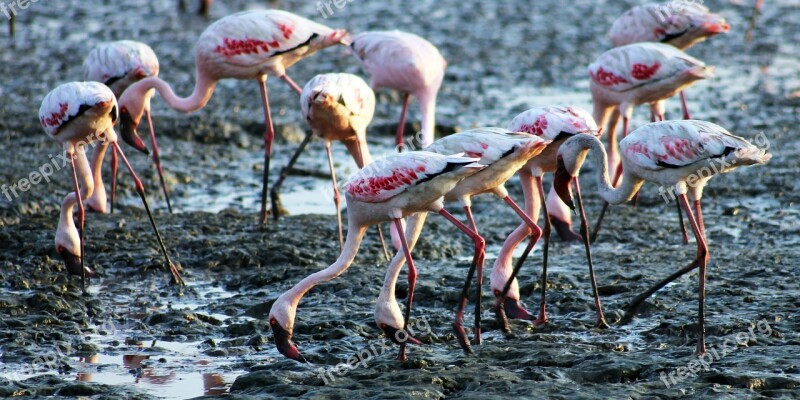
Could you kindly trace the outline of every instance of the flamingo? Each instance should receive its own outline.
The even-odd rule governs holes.
[[[696,2],[679,2],[671,1],[664,3],[649,3],[631,8],[618,18],[613,24],[609,33],[613,46],[617,47],[638,42],[659,42],[669,44],[685,51],[690,47],[720,33],[727,33],[730,27],[720,15],[713,13],[705,6]],[[680,97],[684,119],[691,119],[687,106],[685,94],[681,90]],[[611,117],[613,121],[618,121],[619,114],[616,110]],[[662,103],[655,108],[660,109],[664,107]]]
[[[343,246],[343,231],[340,205],[341,199],[334,168],[331,147],[331,140],[339,140],[345,145],[355,161],[359,169],[372,162],[366,140],[366,130],[372,119],[375,107],[375,96],[371,88],[358,76],[342,73],[329,73],[315,76],[303,87],[300,102],[303,117],[310,125],[311,131],[302,142],[286,167],[282,169],[280,177],[271,190],[272,210],[281,210],[279,192],[284,180],[311,138],[316,135],[325,140],[328,162],[333,186],[334,202],[336,208],[340,246]],[[272,215],[277,220],[281,212],[276,212]]]
[[[98,82],[72,82],[56,87],[43,99],[39,112],[40,121],[46,133],[61,144],[72,168],[72,180],[74,191],[64,198],[55,240],[56,247],[70,274],[81,276],[84,292],[86,278],[94,275],[93,271],[84,264],[84,256],[85,212],[82,199],[91,195],[94,189],[92,170],[100,169],[96,164],[91,170],[83,147],[99,141],[96,145],[105,148],[111,145],[121,158],[134,179],[136,190],[142,201],[162,252],[171,272],[173,283],[184,285],[179,273],[171,260],[148,205],[143,186],[118,144],[113,125],[118,120],[118,111],[116,97],[108,87]],[[79,226],[75,227],[72,212],[77,203]]]
[[[578,207],[582,209],[580,190],[577,184],[578,173],[588,150],[591,162],[595,168],[600,195],[610,204],[620,204],[630,200],[646,181],[657,183],[675,195],[687,215],[697,243],[696,257],[689,265],[676,272],[633,300],[628,306],[623,321],[631,320],[642,302],[670,282],[699,267],[699,308],[696,353],[705,354],[705,332],[704,309],[706,268],[709,256],[700,202],[705,184],[715,175],[728,172],[740,166],[766,164],[772,155],[739,137],[735,136],[716,124],[697,120],[658,122],[643,126],[621,141],[623,176],[619,188],[614,188],[609,179],[605,149],[597,139],[588,135],[578,135],[567,140],[558,151],[558,166],[554,183],[556,191],[564,202],[574,209],[569,183],[574,180],[577,194]],[[695,204],[693,212],[690,200]]]
[[[520,217],[530,233],[532,243],[536,243],[541,236],[541,229],[510,197],[504,185],[507,181],[530,160],[540,154],[551,140],[523,133],[517,133],[500,128],[478,128],[447,136],[437,140],[424,150],[444,154],[464,152],[467,156],[480,157],[480,163],[487,166],[484,170],[459,182],[454,189],[447,193],[444,198],[446,202],[458,201],[465,211],[470,228],[477,233],[478,229],[471,210],[471,198],[476,195],[487,193],[493,194],[508,204]],[[476,306],[474,335],[476,344],[481,344],[480,304],[485,253],[483,247],[476,247],[472,266],[469,272],[453,326],[462,348],[467,353],[471,352],[470,344],[466,337],[462,323],[467,300],[466,294],[469,289],[469,284],[472,279],[473,270],[477,270],[477,296],[478,302]]]
[[[351,46],[354,54],[361,62],[363,66],[371,76],[371,86],[375,89],[386,87],[403,93],[403,103],[401,116],[396,135],[396,143],[400,152],[404,145],[404,131],[408,106],[412,95],[419,100],[422,130],[418,141],[422,149],[427,147],[434,141],[436,98],[442,82],[447,63],[435,46],[423,38],[414,34],[395,30],[396,31],[371,31],[358,34],[353,37]]]
[[[759,15],[760,15],[761,9],[763,5],[763,0],[756,0],[755,2],[753,11],[745,37],[746,41],[749,42],[752,40],[753,32],[756,26],[756,22]]]
[[[274,133],[267,92],[266,82],[268,75],[278,76],[299,94],[303,90],[286,74],[286,70],[297,62],[321,49],[337,44],[349,44],[349,37],[345,30],[335,30],[288,12],[279,10],[259,10],[241,12],[222,18],[210,26],[201,34],[195,50],[196,66],[196,83],[192,96],[180,99],[172,90],[168,83],[156,77],[143,79],[127,89],[120,100],[121,133],[124,140],[130,144],[141,143],[136,132],[141,118],[148,91],[154,89],[160,93],[169,106],[176,110],[189,113],[200,109],[208,103],[219,80],[229,78],[244,80],[255,79],[259,85],[266,124],[265,139],[265,162],[261,198],[260,224],[266,223],[269,163],[271,156]]]
[[[89,54],[83,64],[83,78],[88,81],[99,81],[109,87],[117,98],[132,84],[144,78],[157,76],[159,71],[159,63],[154,51],[147,45],[138,41],[123,40],[99,44]],[[85,201],[90,210],[105,213],[107,209],[106,200],[106,192],[103,184],[101,170],[102,162],[105,155],[105,148],[99,146],[94,149],[92,156],[92,164],[98,166],[97,170],[92,171],[94,179],[94,193]],[[150,99],[154,93],[151,89],[146,95],[144,106],[144,112],[149,124],[151,140],[153,144],[153,160],[156,166],[169,211],[172,213],[172,209],[160,161],[159,153],[150,113]],[[112,152],[111,168],[112,172],[111,211],[113,211],[115,200],[117,168],[118,162],[116,153]],[[142,143],[138,148],[148,150]]]
[[[280,353],[289,358],[301,361],[303,357],[291,340],[297,308],[300,300],[307,292],[320,283],[334,279],[346,271],[354,260],[367,227],[391,220],[402,233],[402,218],[420,212],[436,212],[442,215],[474,240],[477,246],[483,239],[444,209],[442,197],[455,187],[458,182],[484,168],[475,158],[458,155],[447,156],[424,151],[418,151],[391,155],[375,161],[352,176],[345,185],[345,197],[348,213],[348,230],[344,247],[337,261],[328,267],[305,278],[280,296],[273,304],[268,317],[276,345]],[[406,316],[402,329],[406,330],[412,304],[416,278],[416,270],[404,235],[400,235],[403,254],[409,262],[409,294],[407,299]],[[399,335],[387,325],[381,327],[392,340]],[[406,357],[404,345],[398,358],[404,361]]]
[[[569,209],[558,197],[552,188],[545,201],[542,177],[545,172],[553,172],[556,168],[556,157],[558,149],[567,138],[580,134],[587,134],[599,137],[601,133],[592,117],[587,111],[575,106],[552,106],[548,107],[534,107],[519,114],[509,123],[508,130],[522,132],[540,137],[551,142],[541,154],[529,160],[518,173],[525,198],[525,210],[534,222],[539,218],[540,208],[544,208],[544,243],[540,309],[539,315],[534,321],[535,326],[547,323],[545,295],[547,283],[547,265],[551,224],[565,227],[557,230],[563,238],[566,234],[575,235],[571,229]],[[520,302],[519,286],[515,277],[532,247],[527,247],[517,263],[517,268],[512,270],[512,259],[514,250],[531,232],[529,226],[523,222],[508,236],[495,261],[491,275],[491,284],[492,292],[496,299],[496,311],[499,316],[506,315],[514,319],[532,320],[533,318]],[[607,326],[595,292],[598,312],[598,326]],[[499,318],[504,330],[509,331],[506,318]]]

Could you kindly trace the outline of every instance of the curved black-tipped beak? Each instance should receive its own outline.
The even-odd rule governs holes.
[[[379,328],[384,332],[388,339],[394,343],[399,345],[404,343],[407,344],[422,345],[423,343],[417,339],[411,336],[411,334],[406,331],[402,329],[398,329],[387,325],[383,325]]]
[[[566,169],[562,158],[559,154],[557,161],[557,168],[555,172],[553,184],[554,189],[560,198],[570,209],[575,210],[575,205],[573,201],[570,186],[570,184],[573,178]]]
[[[139,151],[149,155],[150,151],[140,137],[137,132],[138,123],[134,122],[129,113],[125,108],[120,111],[120,133],[123,140],[129,145]]]
[[[87,267],[81,267],[81,258],[71,253],[63,248],[59,248],[58,251],[59,254],[63,260],[67,269],[68,274],[73,275],[79,276],[83,276],[83,268],[85,269],[86,277],[92,277],[95,275],[94,271]]]
[[[276,319],[271,318],[270,323],[273,333],[276,346],[280,353],[289,358],[301,362],[305,362],[306,360],[302,356],[297,348],[291,341],[292,334],[281,326]]]
[[[535,318],[521,305],[519,301],[511,298],[506,297],[504,304],[504,309],[508,317],[512,319],[527,320],[529,321]]]

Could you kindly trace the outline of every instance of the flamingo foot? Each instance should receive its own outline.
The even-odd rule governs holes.
[[[562,220],[557,217],[551,215],[550,217],[552,226],[554,227],[560,239],[567,242],[576,241],[583,241],[580,235],[572,230],[572,224]]]
[[[608,329],[611,327],[610,326],[606,321],[604,317],[598,317],[597,322],[596,320],[595,328],[600,329]]]

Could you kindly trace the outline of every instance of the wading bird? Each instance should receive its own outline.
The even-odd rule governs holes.
[[[670,1],[665,3],[650,3],[634,7],[627,11],[614,22],[609,33],[613,46],[617,47],[638,42],[659,42],[672,45],[684,51],[690,47],[715,35],[728,32],[730,27],[720,15],[711,12],[707,7],[697,2]],[[691,119],[687,106],[685,94],[681,91],[680,96],[684,119]],[[611,116],[613,121],[618,121],[619,113],[616,109]],[[655,109],[663,109],[664,105],[658,105]],[[655,120],[655,116],[651,116],[651,120]]]
[[[268,76],[276,76],[287,82],[298,94],[303,91],[286,73],[286,69],[302,59],[321,49],[338,44],[349,44],[349,37],[344,30],[335,30],[288,12],[277,10],[260,10],[241,12],[225,17],[212,24],[201,35],[195,48],[196,82],[192,95],[187,98],[179,98],[167,83],[159,78],[146,78],[131,86],[120,99],[121,136],[125,141],[143,151],[144,146],[136,133],[143,111],[148,91],[155,88],[162,96],[169,106],[176,110],[189,113],[200,109],[208,103],[219,80],[227,78],[258,81],[266,123],[265,140],[265,160],[261,198],[260,223],[266,223],[267,207],[268,177],[274,131],[267,92],[266,81]]]
[[[544,173],[556,171],[556,156],[559,148],[566,139],[578,134],[587,134],[599,137],[601,133],[591,115],[583,109],[572,106],[534,107],[516,116],[510,123],[509,131],[523,132],[540,137],[550,142],[542,153],[528,161],[518,174],[525,200],[524,209],[533,221],[538,221],[540,209],[544,208],[544,242],[540,310],[534,324],[539,325],[547,322],[545,296],[547,281],[547,268],[551,223],[555,223],[558,233],[562,238],[581,240],[581,236],[574,233],[571,228],[569,208],[561,201],[552,189],[545,200],[542,178]],[[512,260],[514,249],[527,237],[532,233],[528,223],[522,223],[508,236],[499,252],[491,274],[491,284],[492,292],[496,299],[496,312],[501,306],[504,311],[497,314],[516,319],[532,320],[533,318],[520,302],[519,286],[516,277],[519,268],[512,268]],[[520,267],[532,248],[529,244],[516,264]],[[507,320],[500,319],[504,330],[508,330]],[[604,322],[604,318],[598,318],[598,322]],[[598,313],[602,314],[599,305]]]
[[[119,155],[134,179],[136,190],[142,201],[162,252],[168,265],[174,283],[182,285],[183,282],[177,269],[171,260],[149,208],[142,183],[136,175],[118,143],[113,127],[118,118],[117,99],[108,87],[98,82],[71,82],[57,87],[44,98],[39,113],[40,122],[48,135],[62,144],[66,157],[70,160],[74,193],[68,194],[63,201],[55,242],[58,252],[63,259],[69,273],[81,276],[84,290],[86,277],[94,274],[84,263],[84,230],[85,212],[82,199],[92,194],[94,183],[91,169],[98,170],[98,165],[90,169],[84,147],[89,144],[107,147],[111,145]],[[72,214],[73,208],[77,203],[79,227],[75,226]]]
[[[360,60],[363,66],[371,76],[371,86],[376,89],[385,87],[399,91],[403,96],[403,103],[401,117],[396,134],[396,143],[401,152],[404,145],[404,131],[409,103],[412,95],[419,101],[421,117],[421,134],[416,145],[425,148],[434,141],[436,100],[443,78],[447,63],[435,46],[428,41],[414,34],[398,31],[372,31],[358,34],[353,37],[351,46],[355,56]]]
[[[362,79],[352,74],[338,73],[316,75],[305,85],[301,94],[300,104],[303,117],[311,127],[311,131],[302,142],[288,164],[281,172],[280,177],[271,190],[272,210],[281,210],[279,191],[284,180],[311,138],[315,135],[325,140],[328,162],[333,186],[334,202],[336,208],[340,246],[343,246],[343,231],[340,204],[341,198],[334,168],[330,141],[337,140],[344,144],[354,159],[359,169],[372,162],[366,139],[366,130],[374,115],[375,103],[374,92]],[[277,220],[281,212],[274,212],[273,216]]]
[[[510,197],[504,185],[507,181],[528,162],[542,152],[551,140],[523,133],[517,133],[500,128],[478,128],[443,137],[424,150],[444,154],[463,153],[468,156],[480,158],[480,163],[487,166],[484,170],[464,179],[445,195],[445,202],[458,201],[465,211],[469,226],[476,234],[478,230],[471,209],[471,200],[473,196],[486,193],[493,194],[508,204],[526,225],[533,244],[541,237],[541,230],[536,224]],[[467,302],[466,294],[472,279],[473,270],[477,270],[477,298],[474,335],[476,344],[480,344],[481,336],[481,328],[480,324],[483,269],[485,249],[476,247],[472,266],[465,283],[464,294],[461,299],[453,326],[463,350],[469,353],[471,349],[462,322]]]
[[[148,77],[157,77],[159,70],[159,63],[154,51],[148,45],[135,41],[124,40],[99,44],[93,49],[84,61],[83,66],[84,80],[101,82],[110,88],[118,99],[131,84]],[[90,209],[104,214],[107,209],[105,188],[103,184],[101,169],[105,153],[105,148],[96,146],[92,155],[92,164],[98,168],[92,171],[94,178],[94,194],[86,200],[86,204]],[[172,212],[168,191],[163,175],[163,169],[160,162],[159,151],[150,113],[150,100],[155,91],[152,90],[146,93],[144,101],[144,113],[148,122],[153,149],[152,157],[156,167],[169,211]],[[116,190],[116,180],[118,163],[117,154],[112,151],[111,156],[111,211],[113,212]],[[141,145],[141,149],[147,151],[147,148]]]
[[[307,292],[320,283],[334,279],[343,273],[352,264],[367,228],[372,225],[392,221],[401,233],[402,218],[421,212],[437,212],[453,223],[474,240],[477,246],[483,239],[443,208],[443,196],[455,187],[458,182],[484,168],[475,158],[458,155],[445,156],[423,151],[392,155],[375,161],[352,176],[345,185],[345,197],[348,214],[348,230],[344,248],[336,262],[325,269],[306,277],[276,300],[269,313],[269,321],[277,348],[284,356],[297,360],[302,360],[300,353],[291,340],[297,308],[300,300]],[[406,329],[411,309],[417,273],[404,235],[400,235],[403,255],[409,262],[409,292],[407,300],[406,317],[401,328]],[[396,338],[396,326],[380,326],[390,338]],[[405,346],[401,350],[400,359],[405,361]]]
[[[706,268],[709,257],[700,202],[705,183],[715,175],[731,171],[737,167],[767,163],[772,155],[741,138],[732,135],[720,126],[705,121],[686,120],[651,123],[638,129],[621,141],[623,176],[619,188],[614,188],[609,179],[606,151],[598,140],[590,135],[579,135],[567,140],[561,147],[558,154],[559,159],[554,184],[556,191],[564,202],[574,209],[569,183],[577,180],[581,166],[589,151],[590,163],[594,166],[600,195],[608,203],[619,204],[629,201],[647,180],[673,191],[687,215],[697,243],[697,254],[692,262],[634,299],[628,306],[623,321],[632,319],[642,302],[654,293],[679,277],[699,267],[699,308],[696,353],[701,354],[705,353],[704,309]],[[578,207],[582,208],[579,186],[575,185]],[[694,201],[694,212],[689,201]]]

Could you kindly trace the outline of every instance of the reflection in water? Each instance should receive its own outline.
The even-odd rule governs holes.
[[[111,356],[96,354],[89,357],[79,357],[78,362],[86,364],[118,365],[127,370],[127,373],[107,372],[101,367],[96,370],[99,372],[78,372],[77,380],[83,382],[93,382],[109,384],[133,383],[145,389],[157,390],[160,397],[171,398],[189,398],[203,395],[208,396],[222,395],[228,392],[228,387],[223,376],[217,373],[187,372],[181,372],[165,368],[155,368],[144,360],[150,360],[151,356],[147,355],[123,355],[121,364]],[[193,363],[199,366],[207,366],[211,363],[206,360],[201,360]],[[198,374],[202,381],[202,391],[199,386]],[[125,376],[132,377],[133,381],[126,379],[120,379]]]

